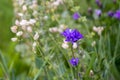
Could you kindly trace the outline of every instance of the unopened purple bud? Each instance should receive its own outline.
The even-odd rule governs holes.
[[[100,1],[98,0],[94,1],[97,3],[95,4],[99,4]]]
[[[80,16],[78,12],[75,12],[72,17],[73,17],[74,20],[76,20],[80,18]]]
[[[70,64],[74,67],[78,65],[79,61],[79,58],[71,58],[73,59],[69,60]]]
[[[88,13],[90,14],[94,13],[93,12],[91,7],[88,8]]]

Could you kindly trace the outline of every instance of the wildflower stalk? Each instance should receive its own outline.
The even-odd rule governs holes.
[[[74,78],[77,78],[77,80],[79,79],[78,74],[79,70],[78,72],[78,66],[74,67],[73,68],[74,74]],[[71,44],[72,57],[75,58],[73,47],[73,44]]]
[[[73,47],[72,45],[74,44],[71,44],[71,46],[72,56],[75,58]]]
[[[46,64],[48,61],[47,59],[43,64],[41,68],[40,68],[38,72],[35,76],[33,80],[37,80],[37,79],[41,73],[43,68]]]
[[[91,60],[88,68],[86,71],[85,77],[89,76],[89,73],[91,69],[96,58],[96,55],[95,57],[96,54],[92,54]]]
[[[74,72],[71,65],[70,66],[69,61],[67,57],[64,53],[62,49],[57,45],[59,45],[57,40],[56,39],[53,35],[49,34],[49,35],[54,42],[57,47],[62,53],[66,60],[69,65],[71,72],[72,76],[72,80],[74,80],[74,73],[73,75]],[[57,74],[57,73],[56,72],[56,74]]]
[[[119,27],[117,37],[115,48],[114,55],[115,58],[117,55],[117,51],[119,44],[120,34],[119,36],[120,32],[120,24],[119,22]]]
[[[1,50],[0,53],[0,61],[1,61],[0,65],[2,68],[5,74],[6,80],[9,80],[10,78],[9,71],[5,60],[3,56]]]

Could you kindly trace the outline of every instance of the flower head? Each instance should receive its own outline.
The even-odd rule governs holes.
[[[95,10],[95,14],[98,16],[101,16],[102,12],[100,9],[99,10]]]
[[[76,29],[72,29],[74,30],[67,28],[64,32],[60,33],[67,39],[65,41],[73,43],[78,41],[78,40],[83,38],[83,35]]]
[[[114,18],[115,16],[115,18],[120,20],[120,10],[117,10],[113,16]]]
[[[97,5],[101,8],[102,8],[102,2],[101,4],[100,0],[97,0],[95,1]]]
[[[110,11],[106,14],[110,17],[112,17],[114,14],[114,12]]]
[[[78,65],[79,61],[79,58],[71,58],[73,59],[69,60],[70,64],[74,67]]]
[[[74,20],[76,20],[80,18],[80,16],[78,12],[75,12],[72,17],[73,17]]]

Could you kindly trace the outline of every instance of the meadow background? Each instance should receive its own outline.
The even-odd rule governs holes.
[[[114,5],[113,0],[107,1],[109,0],[101,0],[103,4],[103,9],[102,7],[103,14],[99,19],[95,19],[95,18],[92,14],[92,16],[88,13],[88,9],[89,7],[93,9],[99,9],[99,7],[95,4],[95,0],[74,0],[70,0],[70,2],[65,0],[67,7],[66,7],[70,13],[65,21],[59,17],[58,16],[58,21],[60,20],[62,24],[62,22],[73,28],[74,25],[78,29],[84,34],[85,38],[82,42],[81,47],[80,47],[83,51],[87,57],[82,59],[81,55],[79,55],[79,59],[80,57],[81,59],[80,63],[83,64],[85,63],[85,71],[86,71],[85,75],[81,73],[82,77],[81,80],[119,80],[120,78],[120,48],[120,20],[117,20],[113,18],[108,17],[106,13],[111,9],[115,11],[116,10],[120,9],[120,1],[118,0],[117,1]],[[10,27],[14,25],[16,17],[14,10],[13,1],[11,0],[0,0],[0,80],[52,80],[72,80],[73,77],[70,76],[73,74],[70,74],[72,69],[68,64],[66,60],[67,60],[72,56],[68,54],[69,58],[66,58],[67,54],[65,53],[71,52],[70,49],[66,50],[64,49],[60,46],[58,46],[58,44],[62,44],[62,41],[63,37],[56,34],[45,31],[45,35],[40,37],[42,37],[42,40],[46,45],[43,47],[48,48],[50,47],[50,51],[46,52],[46,54],[47,58],[51,58],[50,54],[51,56],[52,54],[53,58],[49,60],[43,58],[39,53],[43,53],[39,51],[35,55],[34,52],[31,52],[30,49],[26,49],[26,45],[22,44],[21,46],[22,41],[20,42],[12,42],[10,39],[16,35],[11,32]],[[78,11],[81,15],[86,16],[87,21],[80,22],[83,20],[77,21],[75,21],[71,20],[72,15],[79,6],[81,7]],[[99,37],[99,35],[95,35],[96,33],[92,30],[93,26],[103,26],[104,28],[102,35],[102,36]],[[41,29],[50,30],[47,28],[53,27],[57,25],[56,23],[58,23],[57,20],[52,22],[50,18],[45,26],[47,27]],[[56,13],[61,14],[62,14],[63,5],[61,9],[61,5],[60,4],[59,9]],[[92,47],[91,44],[93,41],[97,41],[95,42],[97,43],[95,47]],[[98,60],[95,62],[96,53],[98,53]],[[74,1],[73,2],[75,6],[71,6],[71,1]],[[80,70],[84,72],[84,68],[83,70],[80,64]],[[93,70],[94,73],[89,74],[90,70]],[[40,47],[42,46],[37,46],[39,47],[43,50],[45,49]],[[64,12],[63,16],[68,13]],[[55,13],[48,15],[51,16]],[[55,61],[57,64],[52,63]],[[45,15],[42,12],[41,15]],[[23,41],[24,44],[27,41]],[[42,0],[37,1],[42,2]],[[45,40],[49,42],[47,42],[43,41]],[[79,24],[80,24],[80,28],[79,29]]]

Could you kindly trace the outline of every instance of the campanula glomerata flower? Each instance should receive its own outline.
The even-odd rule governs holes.
[[[110,11],[106,14],[110,17],[112,17],[114,14],[114,12]]]
[[[115,18],[120,20],[120,10],[117,10],[113,16]]]
[[[71,58],[73,59],[69,60],[70,64],[74,67],[78,65],[79,61],[79,58]]]
[[[102,12],[99,8],[98,10],[95,10],[95,14],[98,16],[101,16]]]
[[[76,29],[72,29],[74,30],[67,28],[64,32],[60,33],[66,38],[65,41],[73,43],[78,41],[78,40],[83,38],[83,35]]]
[[[95,0],[96,4],[101,8],[102,8],[102,2],[101,4],[100,0]]]
[[[72,17],[73,17],[74,20],[76,20],[80,18],[80,16],[78,12],[75,12]]]

